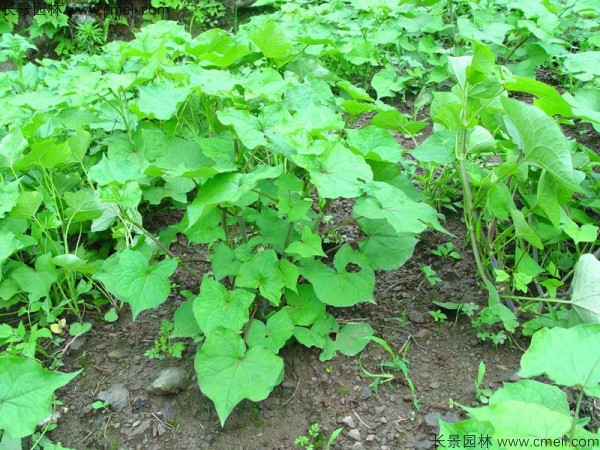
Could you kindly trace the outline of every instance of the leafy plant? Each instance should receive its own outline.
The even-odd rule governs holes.
[[[167,320],[162,320],[160,330],[160,337],[154,340],[154,344],[152,348],[146,351],[143,355],[151,359],[163,359],[168,356],[179,359],[185,350],[185,345],[182,341],[176,342],[172,342],[170,336],[174,329],[173,323]]]
[[[481,403],[485,404],[489,404],[489,399],[493,392],[488,388],[482,388],[481,386],[486,370],[485,362],[481,361],[478,368],[477,380],[473,383],[475,384],[476,397]]]
[[[432,254],[439,256],[445,259],[450,258],[458,260],[462,258],[454,249],[454,244],[451,242],[446,242],[446,243],[438,245],[436,249],[431,251]]]
[[[386,341],[372,335],[369,340],[376,343],[384,349],[390,357],[391,361],[383,360],[379,365],[380,373],[373,373],[366,369],[362,364],[362,354],[359,360],[359,364],[364,375],[374,379],[369,385],[377,396],[379,396],[379,387],[384,384],[393,381],[396,377],[393,372],[401,372],[413,396],[413,403],[414,407],[417,411],[420,409],[419,402],[415,394],[414,386],[409,376],[409,362],[406,356],[410,346],[407,342],[398,353],[394,352]]]
[[[426,266],[421,266],[421,271],[428,283],[432,286],[436,285],[438,283],[442,282],[441,278],[437,277],[437,272],[429,265],[424,265]]]
[[[438,322],[442,324],[445,323],[448,317],[439,309],[435,311],[431,310],[427,312],[431,315],[435,322]]]
[[[342,431],[343,427],[338,428],[331,433],[326,443],[324,442],[324,438],[319,423],[314,423],[309,427],[308,434],[300,436],[294,440],[294,444],[299,446],[307,450],[311,450],[324,448],[325,450],[329,450],[331,445]]]
[[[105,401],[101,401],[99,400],[92,403],[91,406],[94,410],[100,410],[103,414],[107,412],[109,407],[109,402]]]
[[[600,324],[584,324],[568,329],[543,329],[534,335],[531,345],[522,357],[520,375],[523,379],[544,374],[557,385],[525,380],[506,384],[490,396],[488,406],[477,408],[461,406],[469,415],[470,419],[452,424],[441,421],[440,434],[438,438],[439,448],[445,448],[445,436],[454,435],[460,442],[468,435],[473,435],[477,439],[487,437],[489,448],[500,448],[513,438],[563,440],[574,448],[589,448],[597,445],[598,436],[584,428],[586,421],[580,421],[579,414],[584,394],[596,397],[600,396],[600,353],[597,343],[600,338]],[[579,392],[573,416],[564,392],[556,385],[575,387]],[[531,426],[530,420],[534,417],[537,426]]]

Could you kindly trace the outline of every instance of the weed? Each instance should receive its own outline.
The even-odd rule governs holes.
[[[162,320],[160,330],[160,337],[154,340],[154,346],[143,354],[150,359],[163,359],[168,356],[179,359],[182,355],[185,349],[185,344],[182,342],[172,342],[170,336],[174,328],[173,323],[167,320]]]

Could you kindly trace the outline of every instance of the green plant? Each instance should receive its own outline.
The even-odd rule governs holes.
[[[364,375],[374,379],[369,385],[377,396],[379,396],[379,387],[384,384],[392,382],[396,377],[394,372],[401,372],[413,396],[413,405],[416,410],[420,410],[419,402],[415,394],[414,386],[409,376],[409,362],[406,356],[410,346],[408,342],[402,347],[398,353],[394,352],[386,341],[372,335],[369,340],[377,344],[384,349],[391,359],[390,361],[386,360],[381,361],[379,365],[380,373],[375,373],[371,372],[362,365],[362,354],[359,360],[359,364]]]
[[[436,284],[441,282],[443,280],[437,276],[437,272],[429,265],[424,265],[426,266],[421,266],[420,269],[423,275],[425,275],[425,278],[430,285],[433,286]]]
[[[471,408],[460,405],[469,415],[469,419],[453,424],[442,421],[437,441],[440,449],[445,448],[448,438],[464,442],[470,434],[477,441],[482,438],[488,443],[487,448],[503,448],[517,444],[525,448],[534,445],[534,438],[539,442],[555,442],[559,445],[582,449],[598,447],[598,434],[584,428],[588,421],[579,419],[580,409],[584,395],[600,398],[600,350],[597,344],[600,338],[600,324],[584,324],[568,329],[543,329],[534,335],[531,345],[521,358],[521,368],[519,374],[522,378],[529,378],[545,374],[554,384],[525,379],[514,383],[507,383],[489,397],[488,407]],[[559,386],[572,387],[578,394],[572,414],[566,395]],[[536,427],[532,427],[530,421],[535,416]]]
[[[294,440],[294,444],[299,446],[307,450],[312,450],[324,448],[325,450],[329,450],[331,445],[342,431],[343,427],[338,428],[332,432],[327,441],[328,442],[324,442],[324,438],[319,423],[313,423],[309,428],[307,435],[300,436]]]
[[[74,42],[77,49],[92,54],[96,53],[99,46],[106,43],[106,37],[103,29],[96,21],[89,19],[91,20],[86,20],[76,26],[74,34]]]
[[[445,302],[434,300],[432,303],[446,310],[452,311],[456,311],[455,320],[455,324],[457,323],[459,318],[461,314],[466,316],[471,319],[474,319],[475,313],[479,308],[479,306],[472,302],[461,303],[453,302]]]
[[[26,38],[18,34],[4,33],[0,41],[0,61],[12,60],[16,66],[19,72],[19,75],[22,80],[22,68],[25,62],[25,58],[28,51],[32,49],[37,50],[37,47],[29,42]]]
[[[462,258],[454,249],[454,244],[451,242],[446,242],[446,243],[438,245],[436,249],[431,251],[432,254],[439,256],[445,259],[452,258],[458,260]]]
[[[438,309],[439,310],[434,311],[432,310],[428,311],[429,315],[431,315],[435,322],[441,323],[441,324],[445,323],[447,319],[447,315],[442,312],[442,311]]]
[[[154,344],[152,348],[146,351],[143,355],[151,359],[163,359],[168,356],[179,359],[182,355],[185,349],[185,345],[182,341],[172,342],[170,336],[174,329],[173,323],[167,320],[162,320],[160,328],[160,337],[154,340]]]
[[[476,398],[483,404],[489,404],[489,399],[492,395],[492,391],[488,388],[482,388],[481,384],[485,375],[486,367],[483,361],[480,362],[478,369],[477,380],[474,382],[476,394]]]
[[[107,412],[109,407],[109,402],[105,401],[101,401],[99,400],[92,403],[91,406],[94,410],[100,410],[103,414]]]

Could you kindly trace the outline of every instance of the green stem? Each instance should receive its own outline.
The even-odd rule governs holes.
[[[574,414],[570,431],[569,435],[570,441],[572,441],[574,437],[577,425],[578,419],[579,421],[579,416],[581,404],[583,399],[584,391],[582,388],[581,390],[577,400],[576,407]]]
[[[572,304],[572,302],[571,301],[555,299],[520,296],[511,295],[507,295],[499,293],[499,297],[515,300],[527,301],[544,302],[554,303],[567,304]]]

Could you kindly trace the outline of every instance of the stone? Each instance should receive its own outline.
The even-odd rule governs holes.
[[[348,432],[348,436],[355,440],[356,441],[361,441],[362,439],[360,433],[357,429],[353,429]]]
[[[435,427],[434,428],[438,427],[438,418],[442,418],[442,414],[439,412],[430,412],[432,413],[428,413],[425,417],[425,423],[431,427]]]
[[[150,394],[159,395],[174,394],[184,389],[188,376],[187,370],[177,367],[169,367],[161,371],[158,376],[145,390]]]
[[[125,357],[126,355],[126,353],[124,351],[120,350],[112,350],[114,351],[110,351],[107,355],[108,358],[113,359],[120,359]]]
[[[440,383],[438,381],[434,381],[430,383],[429,386],[432,389],[438,389],[440,387]]]
[[[342,419],[342,423],[346,424],[347,425],[351,428],[353,429],[357,427],[356,426],[354,419],[350,414],[349,416],[347,416]]]
[[[366,441],[368,442],[372,442],[375,438],[375,435],[371,434],[370,434],[366,437]]]
[[[415,310],[411,310],[410,312],[409,310],[408,316],[409,320],[414,323],[420,324],[425,322],[425,318],[424,314],[420,312]]]
[[[126,408],[129,404],[129,391],[125,388],[123,384],[113,384],[106,390],[99,392],[97,396],[97,399],[108,403],[110,408],[115,411],[121,411]]]
[[[372,389],[369,387],[367,386],[363,388],[362,394],[362,398],[366,400],[372,397],[373,393]]]

